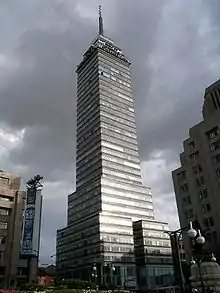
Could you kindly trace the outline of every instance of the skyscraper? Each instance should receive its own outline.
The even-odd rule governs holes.
[[[220,189],[220,105],[220,79],[207,88],[205,91],[203,109],[203,121],[189,129],[189,137],[183,143],[184,150],[180,155],[181,167],[173,171],[173,180],[179,216],[181,227],[188,226],[190,220],[198,223],[206,238],[206,242],[203,248],[215,253],[220,260],[219,248],[220,246],[220,201],[219,197]],[[190,247],[188,242],[185,238],[185,245],[186,253],[190,256]]]
[[[144,220],[154,222],[154,214],[151,191],[143,185],[142,181],[138,151],[134,107],[132,97],[130,62],[119,47],[111,40],[104,35],[103,28],[103,21],[100,9],[99,14],[99,33],[83,56],[83,59],[77,68],[77,145],[76,168],[76,191],[68,197],[68,220],[67,227],[57,232],[57,266],[58,272],[81,278],[89,278],[93,275],[91,270],[94,262],[97,268],[97,277],[100,282],[107,282],[109,277],[109,271],[113,263],[115,268],[113,276],[114,282],[119,283],[128,279],[135,281],[136,277],[134,252],[133,221]],[[166,238],[166,245],[169,250],[169,240],[161,229],[160,239]]]

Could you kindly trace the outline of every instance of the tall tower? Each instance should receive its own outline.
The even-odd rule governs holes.
[[[76,191],[68,197],[68,227],[57,231],[57,266],[60,271],[70,272],[74,277],[85,278],[90,272],[92,264],[96,263],[100,281],[106,281],[108,265],[114,263],[116,270],[115,274],[123,279],[129,277],[135,279],[135,269],[133,227],[132,222],[140,220],[154,221],[154,215],[151,192],[149,188],[145,187],[142,182],[137,142],[134,108],[132,97],[131,74],[130,63],[121,50],[112,40],[104,36],[102,14],[99,6],[99,33],[83,56],[81,63],[77,66],[77,137],[76,172]]]

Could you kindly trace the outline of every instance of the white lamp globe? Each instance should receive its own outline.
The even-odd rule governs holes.
[[[197,234],[197,232],[193,227],[192,222],[190,222],[189,225],[190,226],[188,231],[187,232],[187,236],[191,238],[195,238]]]

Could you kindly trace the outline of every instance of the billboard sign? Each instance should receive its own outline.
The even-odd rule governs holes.
[[[42,199],[41,192],[40,190],[36,190],[36,188],[28,188],[27,191],[26,206],[24,220],[23,232],[22,245],[21,250],[22,254],[34,255],[38,254],[39,250],[39,244],[41,216]]]

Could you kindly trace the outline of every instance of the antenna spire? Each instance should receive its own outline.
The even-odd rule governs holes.
[[[103,35],[104,34],[103,25],[102,10],[101,6],[100,4],[98,8],[99,10],[99,35]]]

